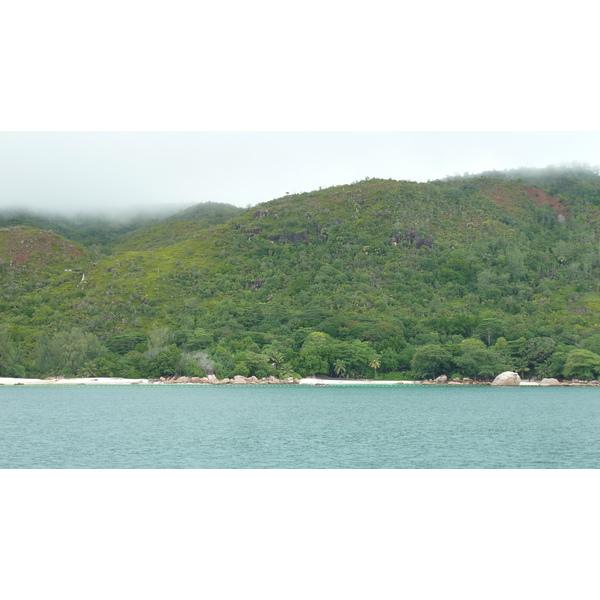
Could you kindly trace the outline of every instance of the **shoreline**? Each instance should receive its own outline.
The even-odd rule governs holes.
[[[80,385],[102,385],[113,384],[121,385],[144,384],[152,383],[152,381],[147,379],[127,379],[118,377],[114,378],[60,378],[37,379],[17,378],[6,378],[0,377],[0,385]]]
[[[250,385],[279,384],[286,385],[295,384],[311,386],[349,386],[380,385],[384,386],[399,385],[448,387],[453,386],[471,387],[480,386],[491,386],[490,382],[476,382],[472,381],[458,382],[453,381],[445,383],[435,382],[427,380],[414,381],[406,380],[366,380],[303,378],[299,380],[269,381],[246,381],[229,379],[225,380],[201,381],[151,380],[142,378],[138,379],[129,379],[118,377],[79,378],[50,378],[44,379],[10,378],[0,377],[0,386],[31,385],[170,385],[175,384],[208,385]],[[499,386],[503,387],[600,387],[600,381],[565,381],[553,386],[541,386],[539,382],[523,380],[518,386]]]
[[[428,380],[418,380],[414,381],[404,380],[363,380],[329,379],[303,378],[299,382],[300,384],[318,386],[355,385],[400,385],[423,386],[446,387],[476,387],[487,386],[492,387],[491,382],[469,381],[461,382],[449,381],[445,383]],[[499,387],[600,387],[600,382],[595,380],[587,382],[581,381],[565,381],[561,382],[557,385],[541,385],[539,381],[522,380],[518,385],[495,386]]]

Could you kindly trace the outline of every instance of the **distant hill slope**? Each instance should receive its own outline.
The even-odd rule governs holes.
[[[221,224],[241,213],[244,209],[228,204],[207,202],[196,205],[163,219],[162,222],[139,228],[123,236],[117,249],[121,251],[134,250],[146,250],[168,246],[197,235],[201,232]]]
[[[302,291],[318,295],[299,303],[304,307],[315,303],[327,314],[337,305],[348,305],[349,314],[378,314],[374,305],[407,293],[410,307],[416,298],[437,296],[436,287],[447,287],[446,307],[464,307],[468,293],[482,271],[512,280],[516,288],[530,280],[544,280],[543,265],[558,272],[564,266],[554,260],[553,247],[571,236],[570,217],[561,229],[558,216],[568,212],[567,204],[556,198],[558,212],[549,204],[539,207],[530,186],[483,177],[463,182],[438,182],[427,184],[374,180],[276,199],[243,212],[226,224],[162,247],[158,244],[145,251],[127,250],[102,261],[91,275],[86,290],[95,296],[110,285],[117,303],[121,294],[137,293],[157,300],[167,320],[181,311],[168,308],[177,297],[201,301],[208,308],[239,294],[241,304],[268,299],[295,307]],[[526,239],[533,236],[543,247],[544,261],[535,259],[540,251]],[[332,300],[343,296],[344,302]]]
[[[203,202],[178,212],[165,219],[170,222],[181,221],[202,221],[214,225],[220,224],[245,211],[245,209],[227,203]]]
[[[46,325],[46,318],[53,314],[60,319],[59,314],[74,297],[83,272],[90,263],[90,257],[85,248],[53,232],[22,226],[0,228],[0,307],[1,323],[11,322],[18,323],[26,328],[38,328]],[[38,308],[44,316],[37,321],[30,319]],[[56,324],[51,320],[49,325],[54,328]],[[3,350],[0,343],[0,357]]]
[[[22,226],[0,228],[0,259],[5,270],[24,273],[29,273],[57,266],[64,268],[72,268],[80,265],[85,251],[80,245],[70,241],[55,232],[40,230],[35,228]]]
[[[131,217],[112,218],[108,216],[101,217],[85,215],[81,216],[38,215],[27,211],[10,211],[0,211],[0,227],[24,226],[42,230],[53,231],[70,240],[83,245],[89,248],[94,247],[100,251],[110,251],[115,244],[126,234],[134,230],[161,222],[165,218],[148,214]]]
[[[98,253],[111,253],[119,243],[125,248],[146,249],[151,247],[168,245],[194,235],[194,233],[223,223],[244,210],[229,204],[206,202],[166,215],[164,207],[158,212],[139,210],[138,214],[130,213],[118,216],[76,215],[43,215],[24,210],[8,210],[0,211],[0,228],[23,226],[55,232],[73,241],[93,249]]]

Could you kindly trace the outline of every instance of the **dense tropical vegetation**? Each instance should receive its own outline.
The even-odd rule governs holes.
[[[406,379],[445,375],[487,379],[509,368],[524,376],[592,379],[600,376],[600,174],[587,166],[567,169],[515,170],[422,183],[375,179],[279,198],[248,209],[216,204],[199,205],[172,216],[140,223],[50,221],[30,215],[0,215],[0,376],[102,376],[153,377],[164,375],[313,375]]]

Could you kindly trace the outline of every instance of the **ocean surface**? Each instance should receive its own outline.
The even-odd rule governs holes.
[[[514,388],[411,386],[354,386],[323,387],[283,385],[255,386],[148,385],[124,386],[6,386],[0,387],[0,468],[188,469],[239,468],[264,469],[457,469],[464,468],[511,469],[524,468],[563,469],[600,468],[600,390],[596,388]]]

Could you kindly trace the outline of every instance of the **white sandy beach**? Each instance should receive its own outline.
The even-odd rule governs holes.
[[[0,385],[89,385],[118,385],[141,384],[146,384],[150,381],[146,379],[103,378],[80,378],[68,379],[64,378],[38,379],[0,378]]]
[[[161,384],[164,382],[156,382],[151,380],[145,379],[105,378],[62,378],[40,379],[12,378],[0,378],[0,385],[119,385],[142,384]],[[300,384],[309,385],[384,385],[407,384],[418,384],[418,381],[383,381],[367,380],[333,379],[304,378],[299,381]]]

